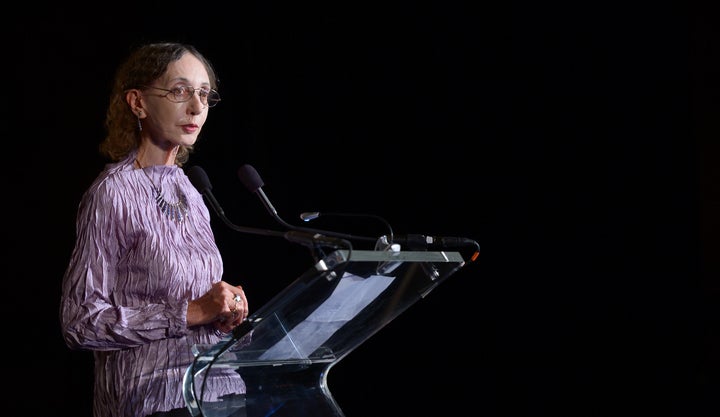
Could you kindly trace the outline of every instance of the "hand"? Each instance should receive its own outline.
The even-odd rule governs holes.
[[[233,286],[223,281],[214,284],[208,292],[199,298],[188,303],[187,322],[189,326],[199,325],[211,323],[219,330],[226,333],[231,331],[245,320],[249,313],[249,308],[246,296],[241,286]]]
[[[215,327],[220,331],[224,333],[229,333],[246,319],[249,313],[249,309],[247,299],[241,286],[232,287],[231,291],[233,294],[232,298],[229,302],[229,316],[224,312],[214,323]]]

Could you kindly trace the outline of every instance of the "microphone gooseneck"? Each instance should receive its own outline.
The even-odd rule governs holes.
[[[283,237],[283,233],[276,231],[261,229],[241,227],[234,224],[227,218],[222,208],[214,196],[209,178],[207,174],[201,166],[193,166],[189,168],[187,175],[192,184],[208,201],[220,219],[229,227],[234,230],[245,233],[255,234],[268,236]]]
[[[363,217],[372,218],[379,221],[383,223],[386,228],[387,228],[388,232],[387,238],[388,244],[392,244],[394,240],[394,235],[393,230],[389,222],[383,218],[377,215],[361,213],[353,213],[331,212],[320,212],[317,211],[313,212],[305,212],[300,214],[300,219],[306,222],[308,222],[318,218],[322,216],[330,216],[353,217]]]
[[[224,212],[212,193],[212,186],[206,172],[199,166],[191,166],[188,171],[188,177],[193,186],[203,195],[207,198],[213,208],[221,219],[226,220]]]
[[[352,249],[350,243],[339,239],[334,239],[322,236],[317,233],[306,231],[296,231],[293,233],[239,226],[231,222],[226,216],[222,208],[212,193],[212,187],[209,179],[204,169],[199,166],[191,166],[187,173],[189,179],[193,186],[205,197],[221,220],[231,229],[239,232],[258,235],[276,237],[282,237],[289,241],[310,247],[323,246],[337,248],[347,248]]]
[[[396,237],[393,232],[391,225],[382,217],[370,214],[356,213],[345,213],[331,212],[323,213],[316,211],[300,213],[300,218],[304,221],[308,222],[323,216],[369,217],[377,219],[385,224],[389,232],[387,236],[381,236],[377,244],[384,248],[391,248],[395,245],[403,246],[411,250],[445,250],[451,248],[476,247],[476,252],[472,255],[471,260],[474,261],[479,255],[480,248],[478,243],[471,239],[459,237],[446,237],[416,234],[399,235]]]
[[[253,166],[246,164],[238,168],[238,175],[241,181],[249,191],[257,195],[267,210],[276,221],[284,227],[291,230],[316,234],[348,240],[375,242],[376,238],[363,236],[354,235],[304,227],[297,226],[290,224],[281,218],[276,210],[263,190],[264,183],[260,176]]]
[[[383,222],[389,231],[389,235],[378,238],[348,234],[291,225],[281,218],[263,190],[264,183],[257,171],[250,164],[245,164],[238,169],[238,177],[248,190],[258,196],[267,210],[276,221],[286,228],[295,231],[317,234],[321,236],[351,240],[375,242],[377,244],[381,240],[383,247],[394,248],[393,244],[403,244],[411,250],[445,250],[450,248],[475,247],[474,251],[469,260],[474,261],[479,257],[480,247],[478,243],[472,239],[457,237],[444,237],[416,234],[410,234],[402,236],[395,236],[389,223],[381,217],[374,215],[358,213],[338,213],[304,212],[299,217],[306,222],[313,220],[323,215],[366,217],[371,217]]]
[[[257,171],[250,165],[247,164],[240,167],[238,171],[238,176],[248,190],[257,194],[260,198],[263,204],[273,217],[284,226],[288,228],[292,228],[278,215],[278,213],[263,190],[264,183]]]

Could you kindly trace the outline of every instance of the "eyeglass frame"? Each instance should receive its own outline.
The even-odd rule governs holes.
[[[184,85],[176,87],[173,89],[166,89],[164,88],[146,85],[140,85],[139,88],[151,88],[167,92],[163,95],[159,94],[155,96],[161,97],[165,97],[172,102],[177,103],[184,103],[190,101],[197,91],[198,92],[198,96],[205,107],[210,108],[214,107],[221,99],[218,91],[212,88],[207,90],[208,94],[203,103],[203,98],[200,93],[204,88],[196,88],[192,86],[188,85]],[[178,101],[175,94],[173,90],[179,88],[183,88],[188,89],[190,93],[189,97],[185,100]],[[214,93],[217,99],[211,102],[209,99],[210,95]],[[168,96],[173,93],[173,97],[172,99]]]

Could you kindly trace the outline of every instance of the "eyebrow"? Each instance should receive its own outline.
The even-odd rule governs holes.
[[[192,85],[192,84],[189,79],[188,79],[184,77],[175,77],[177,78],[170,79],[169,82],[174,83],[183,82],[187,84]],[[212,84],[208,81],[201,83],[201,86],[209,86]]]

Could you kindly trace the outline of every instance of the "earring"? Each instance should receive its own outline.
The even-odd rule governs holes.
[[[142,129],[142,126],[140,117],[142,116],[142,111],[139,111],[137,117],[138,127],[138,129],[141,133]]]

